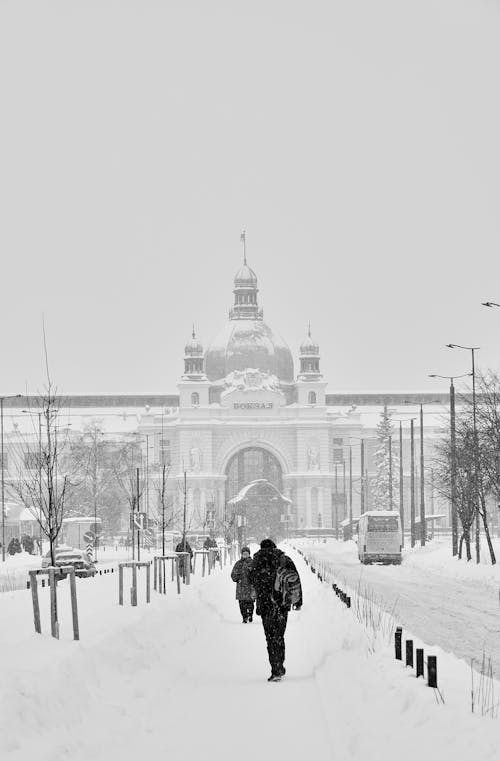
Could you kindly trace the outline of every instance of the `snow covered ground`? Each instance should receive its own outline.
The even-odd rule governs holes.
[[[470,663],[474,659],[476,669],[482,661],[483,653],[491,660],[495,675],[500,676],[500,567],[489,565],[483,548],[483,561],[479,566],[474,562],[459,561],[451,556],[450,545],[446,540],[433,540],[424,548],[404,549],[402,566],[361,565],[357,557],[357,545],[353,542],[338,542],[332,539],[325,543],[302,539],[298,544],[308,556],[329,564],[337,582],[352,590],[359,590],[365,595],[374,595],[384,601],[385,607],[395,610],[397,622],[430,645],[437,645]],[[500,541],[496,538],[495,545],[500,561]]]
[[[305,604],[302,611],[290,613],[287,635],[287,677],[279,684],[267,684],[269,669],[261,620],[242,625],[227,566],[208,577],[195,576],[179,597],[170,584],[165,597],[153,593],[151,605],[145,603],[142,572],[138,608],[118,607],[117,577],[113,574],[78,580],[81,641],[72,641],[67,581],[59,588],[61,640],[51,639],[48,618],[48,589],[40,590],[44,634],[34,634],[29,591],[24,590],[0,594],[0,644],[2,655],[0,686],[0,758],[10,761],[107,761],[111,758],[127,761],[159,754],[166,758],[201,759],[305,759],[348,761],[369,758],[375,761],[457,760],[473,757],[477,761],[497,760],[500,749],[499,721],[470,713],[470,672],[464,663],[438,649],[425,650],[438,655],[439,687],[445,701],[394,658],[392,645],[365,629],[356,618],[304,564],[300,556],[292,553],[303,578]]]

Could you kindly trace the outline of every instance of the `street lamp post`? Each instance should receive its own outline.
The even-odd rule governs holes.
[[[469,351],[471,352],[472,400],[473,406],[473,429],[474,451],[473,459],[474,463],[474,482],[473,487],[474,509],[476,521],[475,539],[476,549],[476,562],[480,563],[480,534],[479,511],[477,489],[478,463],[478,447],[477,430],[476,407],[475,372],[475,352],[481,347],[472,347],[454,344],[451,343],[446,345],[449,348],[457,348]],[[489,305],[493,305],[493,302],[485,302]]]
[[[452,540],[452,556],[458,555],[458,521],[456,491],[456,428],[455,405],[455,389],[453,381],[458,378],[466,377],[470,377],[471,373],[467,373],[456,376],[446,376],[435,374],[430,374],[429,377],[446,379],[450,381],[449,395],[450,397],[450,425],[451,469],[451,490],[450,488],[451,506]]]
[[[421,538],[420,536],[421,546],[425,546],[426,540],[426,522],[425,513],[424,470],[424,447],[423,424],[423,405],[420,403],[420,530]]]
[[[412,548],[415,544],[415,469],[414,446],[414,422],[415,418],[411,418],[410,421],[410,542]]]
[[[404,499],[403,476],[403,445],[402,426],[402,422],[400,419],[399,424],[399,486],[400,508],[401,531],[402,539],[402,544],[404,547]]]
[[[349,519],[350,523],[349,526],[349,530],[350,538],[352,538],[352,522],[353,518],[352,509],[352,444],[349,447]]]
[[[361,439],[360,454],[360,469],[361,473],[360,490],[361,490],[360,497],[360,502],[361,514],[365,513],[365,483],[364,460],[364,439]]]
[[[389,467],[389,510],[393,511],[392,510],[393,498],[393,483],[392,464],[393,466],[392,459],[392,437],[393,436],[389,435],[388,440],[388,445]]]
[[[0,399],[0,436],[1,442],[0,449],[1,471],[1,501],[2,523],[2,561],[5,562],[5,497],[4,493],[5,489],[4,458],[4,441],[3,418],[3,404],[6,399],[19,398],[23,395],[18,394],[17,395],[1,396]]]

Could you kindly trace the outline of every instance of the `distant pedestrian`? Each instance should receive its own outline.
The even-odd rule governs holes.
[[[191,562],[193,555],[193,551],[190,545],[185,536],[181,540],[177,545],[175,549],[175,553],[189,553],[189,567],[192,571],[192,566]],[[179,559],[179,574],[184,578],[186,575],[186,569],[187,567],[185,561],[187,560],[184,554]]]
[[[299,610],[302,605],[302,592],[299,575],[293,561],[279,549],[271,539],[263,539],[260,545],[261,549],[254,556],[249,575],[249,579],[256,592],[256,613],[261,616],[265,634],[271,671],[268,681],[280,681],[285,674],[284,662],[285,658],[285,643],[284,639],[289,609]]]
[[[216,563],[219,559],[218,550],[218,546],[216,541],[214,537],[211,535],[205,538],[203,545],[204,550],[215,550],[214,559]]]
[[[236,589],[236,598],[238,601],[243,623],[253,622],[255,592],[248,578],[249,572],[252,565],[252,559],[249,547],[242,547],[241,552],[241,557],[235,564],[231,572],[231,578],[237,584]]]

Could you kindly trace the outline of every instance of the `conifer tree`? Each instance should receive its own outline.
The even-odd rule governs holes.
[[[395,510],[395,499],[399,489],[399,455],[396,450],[390,413],[385,404],[376,429],[377,435],[377,448],[375,452],[375,460],[376,472],[372,480],[371,489],[373,500],[374,509],[381,510]],[[391,470],[392,472],[392,505],[391,502]]]

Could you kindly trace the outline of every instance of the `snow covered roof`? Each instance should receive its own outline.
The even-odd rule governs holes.
[[[287,498],[282,494],[279,491],[275,486],[265,479],[257,479],[244,486],[238,493],[235,497],[228,501],[228,504],[233,505],[239,504],[240,502],[244,501],[248,494],[251,489],[259,485],[265,485],[271,488],[280,498],[284,502],[291,504],[291,500]]]

